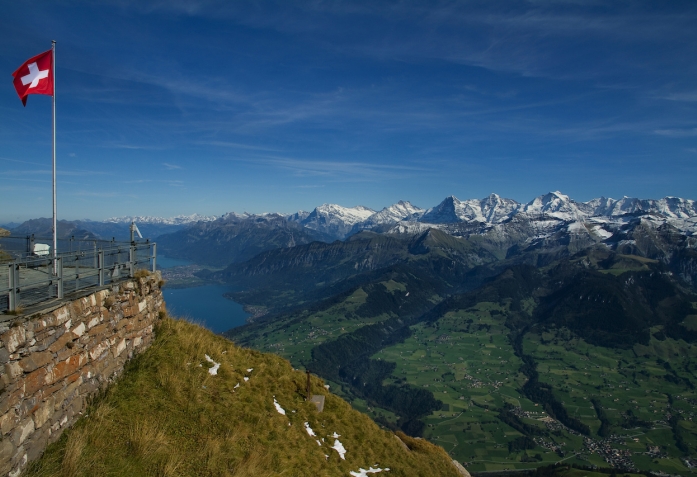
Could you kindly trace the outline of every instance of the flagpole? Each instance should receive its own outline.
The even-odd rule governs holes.
[[[55,51],[56,41],[52,39],[52,72],[53,84],[52,107],[52,122],[53,134],[52,157],[53,181],[53,272],[55,276],[57,273],[57,219],[56,194],[56,60]]]

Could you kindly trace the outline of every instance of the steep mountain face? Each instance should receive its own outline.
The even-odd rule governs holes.
[[[232,263],[245,261],[262,252],[273,249],[281,249],[309,243],[323,237],[277,214],[257,215],[230,213],[213,222],[198,222],[178,232],[158,237],[158,249],[166,256],[190,260],[200,264],[222,267]]]
[[[355,284],[391,273],[398,269],[403,273],[418,275],[426,282],[441,283],[433,289],[452,288],[462,281],[465,273],[473,268],[496,260],[495,256],[477,244],[453,237],[439,230],[429,230],[417,236],[408,237],[362,232],[352,236],[344,242],[322,243],[316,242],[291,248],[270,250],[260,254],[245,262],[232,264],[220,272],[199,274],[202,278],[220,280],[251,291],[241,302],[252,304],[257,300],[263,300],[273,308],[283,308],[314,299],[320,299],[350,288]]]
[[[41,218],[28,220],[12,230],[12,234],[19,236],[33,234],[38,237],[52,237],[53,233],[53,222],[51,218]],[[90,240],[98,239],[101,237],[85,229],[81,221],[73,221],[57,220],[57,237],[60,239],[66,239],[73,236],[77,239]]]
[[[436,207],[427,210],[423,215],[418,218],[418,221],[423,223],[440,224],[464,222],[474,222],[490,224],[500,223],[506,220],[516,213],[521,205],[510,199],[504,199],[495,194],[493,194],[481,200],[475,199],[461,201],[453,196],[448,197]]]
[[[350,208],[344,207],[334,204],[324,204],[315,209],[305,217],[301,219],[304,214],[300,212],[293,218],[298,219],[300,224],[307,228],[338,239],[342,239],[346,237],[352,229],[354,225],[367,219],[376,212],[366,207],[358,206]]]
[[[557,191],[546,194],[536,198],[524,206],[520,207],[520,211],[530,215],[544,215],[557,218],[564,220],[579,220],[588,216],[589,209],[583,204],[578,204],[567,196]]]
[[[373,229],[379,226],[392,225],[409,217],[417,217],[425,211],[407,201],[399,201],[399,202],[374,213],[365,220],[357,223],[352,228],[351,233],[357,233],[362,230]]]
[[[256,284],[268,287],[314,288],[317,284],[330,283],[357,274],[377,269],[401,260],[406,253],[407,241],[401,238],[365,232],[351,237],[344,242],[323,243],[315,242],[291,248],[282,248],[266,251],[245,262],[232,264],[221,272],[215,274],[213,278],[235,283],[252,281]]]

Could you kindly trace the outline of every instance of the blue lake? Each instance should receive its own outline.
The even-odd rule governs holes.
[[[244,311],[241,305],[222,296],[231,289],[224,285],[207,285],[198,287],[163,289],[163,294],[169,314],[174,317],[187,319],[203,326],[216,333],[220,333],[244,324],[250,315]]]
[[[224,293],[231,291],[229,287],[217,284],[197,287],[185,288],[163,288],[163,294],[168,312],[174,317],[187,319],[203,326],[216,333],[220,333],[244,324],[250,315],[244,311],[242,305],[223,297]],[[157,254],[157,269],[165,269],[180,266],[194,265],[192,261],[167,257]]]

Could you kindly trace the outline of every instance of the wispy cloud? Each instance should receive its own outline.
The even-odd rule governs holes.
[[[101,145],[101,147],[108,148],[120,149],[135,150],[153,150],[157,151],[166,149],[164,146],[154,145],[126,144],[120,143],[106,143]]]
[[[659,96],[660,98],[672,101],[693,102],[697,102],[697,91],[692,91],[690,92],[669,93],[663,96]]]
[[[164,162],[166,163],[162,163],[166,170],[175,170],[182,169],[182,167],[178,165],[168,163]]]
[[[238,161],[266,165],[289,171],[297,177],[323,177],[330,181],[343,182],[374,182],[389,179],[403,178],[418,175],[427,175],[434,172],[430,169],[421,166],[385,164],[354,161],[307,160],[285,157],[258,157],[251,159],[234,159]]]
[[[697,128],[692,128],[690,129],[660,129],[654,130],[654,133],[662,136],[673,137],[692,137],[697,136]]]
[[[90,197],[96,197],[107,198],[120,197],[126,195],[118,191],[102,192],[81,191],[77,191],[70,194],[71,195],[81,197],[79,196]]]
[[[213,140],[209,141],[197,141],[196,144],[201,145],[221,147],[239,149],[278,152],[280,149],[264,146],[252,145],[234,142],[224,141]]]
[[[89,176],[110,174],[110,172],[104,171],[75,170],[74,170],[57,170],[57,176]],[[47,169],[33,169],[31,170],[17,170],[3,171],[3,174],[16,176],[29,175],[27,176],[36,175],[51,175],[53,170]]]
[[[40,163],[29,161],[10,158],[0,157],[0,161],[4,161],[18,163],[25,164],[42,166],[43,167],[47,165],[44,163]]]

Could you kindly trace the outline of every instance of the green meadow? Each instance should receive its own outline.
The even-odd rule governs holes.
[[[536,326],[524,335],[522,352],[535,360],[540,382],[550,386],[556,399],[562,403],[568,414],[590,427],[590,436],[582,436],[551,418],[542,405],[525,397],[521,390],[528,378],[520,371],[523,361],[516,354],[510,340],[511,331],[506,324],[510,311],[510,303],[481,302],[469,308],[449,311],[435,321],[424,321],[411,326],[411,335],[400,343],[380,349],[370,359],[395,363],[395,368],[382,384],[407,384],[427,390],[443,403],[441,408],[422,418],[425,424],[424,437],[442,447],[471,471],[492,471],[533,468],[560,462],[585,466],[610,467],[606,454],[588,446],[590,442],[626,456],[625,461],[642,471],[652,470],[685,475],[691,473],[682,459],[697,449],[697,417],[694,413],[697,396],[690,382],[695,376],[697,347],[680,340],[652,338],[648,346],[637,345],[627,350],[593,346],[564,328]],[[281,355],[301,369],[310,361],[313,347],[365,326],[392,318],[389,313],[367,318],[359,317],[355,312],[366,300],[366,293],[361,288],[329,306],[284,316],[237,338],[256,348]],[[329,381],[333,390],[351,401],[353,406],[384,425],[397,425],[399,415],[356,396],[346,384]],[[535,443],[520,447],[524,434],[503,422],[498,416],[505,406],[512,406],[522,422],[536,430],[528,436]],[[389,290],[401,290],[398,282],[384,282]],[[689,453],[678,448],[676,439],[679,434]],[[522,303],[523,311],[532,311],[533,301]],[[599,412],[607,422],[603,433]],[[659,328],[651,331],[659,337]]]

